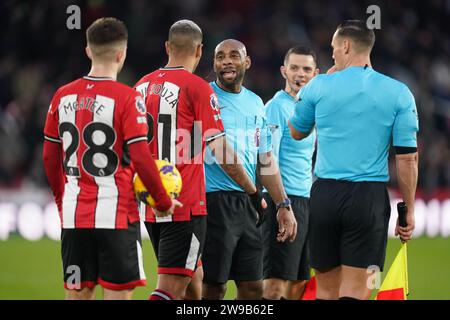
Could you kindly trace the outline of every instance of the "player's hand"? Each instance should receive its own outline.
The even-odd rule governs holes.
[[[257,217],[256,221],[256,225],[257,227],[261,226],[262,222],[264,221],[265,213],[265,209],[267,208],[267,204],[263,197],[261,190],[257,189],[258,190],[254,193],[249,195],[253,207],[256,211]]]
[[[337,69],[335,65],[332,66],[332,67],[328,69],[326,74],[331,74],[337,71]]]
[[[175,199],[172,199],[172,206],[166,211],[159,211],[155,209],[154,210],[155,215],[158,217],[164,217],[168,216],[173,215],[175,209],[179,207],[182,207],[183,205],[182,203]]]
[[[280,208],[277,213],[277,219],[279,227],[277,237],[277,241],[282,242],[288,240],[292,243],[295,239],[297,234],[297,222],[293,213],[291,209],[285,208]]]
[[[400,236],[400,238],[402,242],[406,242],[412,239],[412,235],[415,227],[415,220],[414,213],[413,209],[408,208],[408,211],[406,217],[406,221],[407,225],[408,226],[404,227],[399,226],[399,219],[397,218],[396,226],[395,231],[395,236]]]

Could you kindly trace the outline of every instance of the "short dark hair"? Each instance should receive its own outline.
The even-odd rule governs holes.
[[[194,52],[197,45],[202,43],[203,36],[202,31],[198,25],[194,21],[184,19],[176,22],[171,26],[169,30],[168,41],[172,48],[179,52]]]
[[[86,35],[87,41],[89,46],[105,46],[119,42],[126,42],[128,39],[128,32],[126,27],[124,23],[116,18],[110,17],[105,17],[96,20],[90,25],[86,31]]]
[[[289,49],[285,55],[284,60],[284,64],[286,64],[291,54],[306,55],[312,56],[315,64],[316,64],[317,67],[317,56],[315,51],[308,47],[297,45],[299,46],[295,46]]]
[[[340,24],[337,28],[337,34],[338,36],[351,38],[355,43],[361,50],[371,50],[375,42],[375,35],[373,30],[368,28],[365,22],[360,20],[346,20]]]

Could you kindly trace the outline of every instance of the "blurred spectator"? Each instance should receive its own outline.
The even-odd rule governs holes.
[[[176,19],[187,18],[197,21],[204,31],[204,56],[196,73],[212,80],[212,56],[215,45],[225,38],[237,38],[246,43],[253,65],[246,78],[246,84],[266,101],[282,86],[279,70],[285,51],[294,44],[310,45],[318,51],[319,65],[323,73],[332,65],[330,41],[338,23],[345,19],[367,19],[366,8],[375,1],[317,1],[257,0],[231,1],[182,0],[176,1],[163,0],[156,2],[142,0],[120,1],[93,0],[77,1],[56,1],[52,0],[34,1],[5,0],[0,3],[0,25],[2,29],[0,48],[0,187],[46,186],[41,164],[42,130],[49,102],[54,90],[62,84],[84,75],[89,71],[89,62],[84,52],[84,30],[96,18],[109,15],[124,20],[129,29],[128,59],[119,80],[131,85],[145,73],[165,64],[166,57],[162,44],[166,39],[165,31]],[[450,17],[450,0],[414,1],[394,1],[376,1],[381,9],[381,30],[376,31],[377,39],[372,59],[375,69],[407,83],[415,95],[420,117],[419,141],[421,157],[419,185],[427,194],[437,188],[450,188],[450,36],[448,25]],[[82,15],[82,30],[66,30],[66,7],[72,4],[80,5]],[[390,185],[397,183],[394,174]]]

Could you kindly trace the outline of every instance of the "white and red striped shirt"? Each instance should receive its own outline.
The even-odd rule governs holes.
[[[225,135],[217,98],[210,85],[203,79],[189,72],[182,67],[166,67],[157,70],[143,77],[136,83],[135,88],[144,98],[148,112],[149,136],[149,147],[153,155],[161,159],[166,159],[177,166],[182,178],[183,184],[181,193],[178,199],[184,206],[175,209],[174,214],[162,218],[156,216],[151,208],[141,202],[140,207],[141,218],[148,222],[190,221],[191,215],[206,215],[206,200],[204,166],[204,153],[206,142]]]
[[[124,229],[128,228],[128,219],[132,222],[140,220],[132,188],[132,172],[125,149],[127,145],[147,139],[146,107],[141,95],[131,88],[108,78],[96,78],[87,76],[61,87],[53,97],[48,113],[44,131],[45,140],[60,144],[63,152],[63,164],[66,181],[64,188],[61,219],[63,228],[83,228]]]

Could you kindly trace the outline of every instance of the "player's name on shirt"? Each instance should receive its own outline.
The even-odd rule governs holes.
[[[102,104],[102,103],[91,97],[81,97],[77,100],[66,100],[67,102],[59,106],[60,109],[63,109],[66,115],[70,112],[74,112],[82,110],[87,110],[92,112],[99,116],[100,116],[102,111],[106,108],[106,106]]]
[[[47,116],[44,132],[47,141],[61,142],[61,151],[64,159],[63,166],[66,178],[62,203],[61,221],[64,228],[128,229],[128,222],[138,221],[139,217],[132,187],[132,171],[125,159],[124,146],[137,142],[146,140],[148,128],[146,121],[146,109],[142,97],[131,88],[107,78],[83,77],[61,87],[54,95]]]
[[[152,84],[149,89],[148,92],[149,95],[158,95],[163,99],[173,108],[177,106],[179,94],[175,92],[174,92],[168,87],[163,84],[157,83],[159,84]]]
[[[172,216],[162,219],[155,216],[152,210],[147,207],[141,208],[141,214],[148,222],[189,221],[193,215],[206,215],[206,206],[205,183],[203,160],[205,146],[207,142],[212,141],[225,134],[219,111],[216,104],[217,99],[212,89],[206,81],[181,67],[164,67],[142,77],[135,86],[135,90],[141,93],[145,100],[149,127],[149,147],[152,153],[160,159],[166,159],[176,165],[184,181],[188,183],[188,187],[184,187],[178,199],[183,204],[183,208],[177,208]]]

